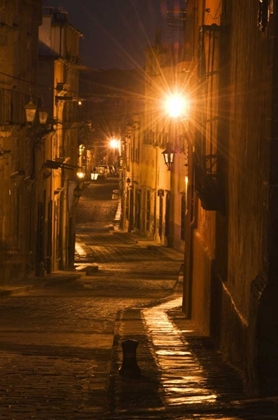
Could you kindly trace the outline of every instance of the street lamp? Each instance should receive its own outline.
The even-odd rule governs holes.
[[[32,97],[29,102],[25,105],[25,113],[27,125],[30,127],[33,126],[33,125],[35,121],[37,111],[37,107],[33,102]],[[43,126],[45,126],[47,122],[48,116],[48,112],[43,110],[44,109],[39,109],[38,114],[39,124]]]
[[[85,172],[80,169],[81,170],[77,171],[77,176],[79,179],[83,179],[85,176]]]
[[[166,110],[168,114],[171,118],[187,117],[188,114],[189,102],[188,98],[178,93],[173,93],[166,98]]]
[[[167,143],[166,149],[162,152],[164,160],[165,163],[169,171],[170,170],[171,170],[174,160],[174,157],[175,151],[174,151],[169,143]]]
[[[119,140],[116,138],[112,138],[110,139],[110,143],[109,143],[111,148],[115,150],[116,149],[118,149],[119,151],[120,147],[120,140]]]
[[[114,165],[117,173],[118,170],[118,167],[121,167],[119,160],[119,155],[121,147],[121,141],[115,137],[114,137],[110,139],[109,143],[110,147],[113,151],[112,158],[112,165]]]
[[[37,106],[33,103],[32,98],[31,98],[28,104],[25,105],[25,112],[27,125],[30,127],[33,125],[35,119],[37,108]]]
[[[176,92],[166,97],[165,106],[168,116],[174,119],[179,119],[183,120],[183,119],[188,117],[189,102],[187,97]],[[171,170],[174,160],[174,156],[175,152],[171,146],[168,142],[166,148],[162,153],[164,158],[164,161],[169,170]]]
[[[94,167],[91,173],[91,180],[96,181],[98,178],[98,174],[95,167]]]
[[[47,111],[39,110],[38,115],[39,113],[39,123],[42,125],[46,125],[48,117],[48,113]]]

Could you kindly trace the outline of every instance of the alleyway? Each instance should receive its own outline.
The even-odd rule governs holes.
[[[213,347],[212,342],[185,319],[181,311],[181,289],[177,274],[184,255],[166,249],[135,234],[116,231],[112,228],[117,202],[111,199],[111,193],[117,181],[112,179],[102,184],[90,185],[80,200],[76,238],[76,273],[57,273],[33,283],[1,295],[0,316],[0,420],[25,420],[146,419],[278,419],[277,400],[253,402],[251,406],[245,399],[241,379],[233,369],[227,366]],[[140,379],[118,375],[122,362],[122,342],[129,338],[138,342],[137,359],[141,372]]]

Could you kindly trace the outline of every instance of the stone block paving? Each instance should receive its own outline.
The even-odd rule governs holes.
[[[100,363],[97,369],[92,363],[92,358],[95,363],[98,359],[102,362],[110,357],[108,353],[97,355],[87,351],[87,355],[76,354],[72,355],[67,354],[51,355],[51,349],[45,350],[42,357],[36,345],[16,349],[23,354],[19,355],[11,352],[7,349],[6,356],[2,349],[1,363],[5,365],[5,371],[0,380],[0,418],[10,420],[45,419],[90,419],[95,415],[102,412],[107,403],[103,390],[104,376],[108,368]],[[99,388],[97,385],[96,376],[99,377]],[[103,374],[101,367],[103,365]]]
[[[95,315],[97,307],[92,306],[91,298],[81,298],[77,300],[73,297],[64,298],[59,296],[12,296],[6,299],[2,299],[0,309],[1,326],[0,335],[0,420],[27,420],[86,419],[99,418],[100,414],[106,412],[108,383],[107,374],[110,368],[111,348],[113,337],[110,327],[103,321],[99,326],[100,311]]]
[[[147,241],[136,243],[136,236],[114,232],[110,234],[107,231],[97,235],[88,235],[90,234],[80,232],[76,234],[76,250],[75,259],[76,263],[82,262],[84,260],[97,263],[122,262],[159,261],[162,257],[163,247],[155,246],[153,241],[149,241],[149,246]],[[165,259],[172,259],[166,256]]]
[[[110,387],[110,408],[109,419],[172,419],[178,420],[195,419],[223,419],[228,420],[243,419],[278,419],[278,398],[269,400],[247,400],[244,391],[243,382],[237,371],[225,362],[221,354],[216,351],[210,338],[202,335],[190,321],[186,320],[181,311],[181,297],[177,296],[155,304],[148,305],[144,308],[135,308],[119,313],[116,325]],[[119,374],[119,370],[123,365],[124,357],[122,343],[128,339],[137,341],[136,361],[141,370],[141,378],[136,378],[132,372],[127,372],[124,376]],[[179,326],[175,321],[178,317]]]

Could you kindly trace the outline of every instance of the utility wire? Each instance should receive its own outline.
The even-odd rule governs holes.
[[[11,78],[18,81],[30,84],[30,85],[43,88],[50,91],[59,91],[59,89],[57,88],[37,83],[32,82],[22,78],[14,76],[11,75],[0,71],[0,75]],[[103,94],[88,93],[87,96],[89,98],[133,98],[140,99],[140,95],[133,95],[131,94],[127,95],[119,94],[115,94],[111,93]],[[79,95],[81,93],[73,90],[67,90],[68,93]],[[83,100],[87,98],[82,98],[80,97],[81,100]]]

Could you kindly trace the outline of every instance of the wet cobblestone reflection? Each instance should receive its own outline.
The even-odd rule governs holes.
[[[148,335],[152,342],[155,359],[161,370],[161,376],[160,380],[165,394],[166,405],[193,404],[207,402],[215,402],[217,396],[212,390],[205,386],[206,380],[202,367],[194,355],[190,350],[186,351],[184,350],[188,345],[180,331],[176,328],[167,315],[166,311],[173,308],[181,306],[181,298],[179,298],[142,311],[143,317],[148,331]],[[191,375],[194,371],[194,376]]]
[[[171,419],[175,420],[202,419],[242,420],[260,418],[240,415],[246,397],[243,387],[243,383],[237,371],[230,366],[226,364],[221,354],[217,352],[210,338],[201,334],[191,321],[186,319],[181,309],[182,297],[176,293],[162,301],[140,307],[129,308],[119,313],[115,329],[115,334],[111,378],[111,399],[109,419]],[[141,379],[136,381],[124,380],[117,374],[122,358],[120,350],[121,342],[127,337],[138,340],[138,363],[141,369]]]

